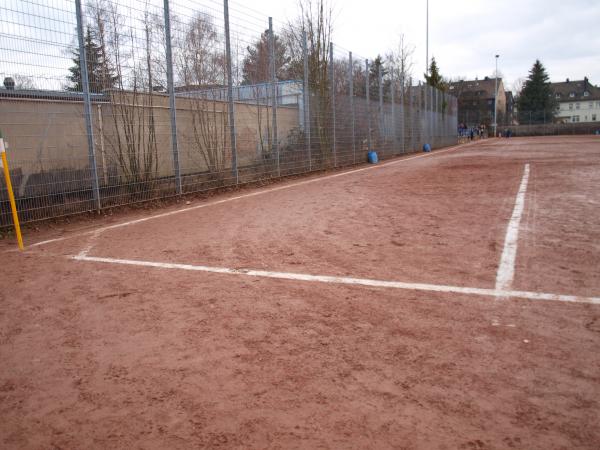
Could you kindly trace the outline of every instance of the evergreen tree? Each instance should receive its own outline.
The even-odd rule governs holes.
[[[84,43],[86,54],[89,88],[91,93],[100,93],[105,89],[114,88],[119,78],[114,74],[114,70],[108,62],[100,45],[95,42],[91,29],[87,27]],[[78,48],[72,51],[74,65],[69,68],[70,75],[67,77],[71,84],[66,90],[80,92],[84,89],[83,88],[81,70],[81,62]]]
[[[370,62],[369,67],[369,90],[370,100],[379,101],[379,69],[381,66],[381,71],[383,83],[383,95],[384,99],[388,99],[390,92],[390,82],[387,78],[389,71],[385,67],[382,57],[379,54],[375,59]]]
[[[549,81],[549,77],[542,63],[538,60],[536,60],[531,70],[518,99],[519,121],[522,123],[536,123],[551,122],[555,115],[557,110],[558,104],[553,94]]]
[[[429,69],[429,74],[424,74],[425,79],[427,85],[434,87],[442,91],[446,91],[446,83],[440,73],[436,61],[434,57],[432,57]]]
[[[243,75],[242,84],[246,85],[257,84],[263,82],[270,81],[271,77],[270,68],[270,40],[269,29],[261,34],[260,39],[252,45],[247,47],[248,54],[243,61]],[[274,34],[275,60],[275,71],[277,79],[285,78],[285,69],[290,59],[287,55],[287,48],[278,35]]]

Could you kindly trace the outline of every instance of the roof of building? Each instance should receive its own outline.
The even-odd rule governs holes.
[[[551,87],[559,101],[588,100],[600,100],[600,88],[590,83],[587,77],[582,80],[571,80],[567,79],[566,81],[562,82],[551,83]]]
[[[449,83],[449,92],[457,97],[463,94],[476,95],[485,98],[493,98],[496,86],[496,79],[494,78],[485,77],[483,80],[463,80],[456,82]],[[500,88],[502,82],[502,78],[498,78],[498,87]]]
[[[83,100],[83,92],[65,91],[40,90],[38,89],[10,89],[0,88],[0,98],[34,99],[71,101],[82,102]],[[93,101],[100,101],[105,99],[105,94],[101,93],[91,93],[90,96]]]

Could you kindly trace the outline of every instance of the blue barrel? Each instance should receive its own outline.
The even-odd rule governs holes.
[[[374,151],[369,151],[368,154],[368,162],[372,164],[374,164],[378,163],[378,157],[376,152]]]
[[[431,148],[430,144],[426,143],[423,146],[423,151],[426,152],[431,152]]]

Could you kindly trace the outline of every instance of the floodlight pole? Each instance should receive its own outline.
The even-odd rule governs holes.
[[[494,107],[494,125],[493,123],[494,131],[494,137],[498,136],[497,135],[497,104],[498,82],[498,62],[499,54],[495,55],[496,66],[495,77],[495,86]]]

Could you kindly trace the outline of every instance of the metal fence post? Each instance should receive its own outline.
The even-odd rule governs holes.
[[[276,156],[277,175],[281,176],[280,161],[280,156],[278,139],[277,118],[277,105],[278,101],[277,82],[276,68],[275,51],[275,44],[273,28],[272,17],[269,17],[269,34],[270,56],[271,83],[272,99],[272,150]]]
[[[407,103],[409,111],[409,120],[410,118],[409,127],[409,150],[414,152],[415,142],[415,134],[414,105],[414,98],[412,83],[412,77],[409,78],[409,83],[407,91],[408,95],[408,101]]]
[[[430,100],[429,85],[423,82],[423,94],[424,98],[423,115],[425,122],[425,142],[430,143],[430,135],[431,133],[430,128],[431,122],[429,117],[431,98]]]
[[[333,152],[334,160],[334,167],[337,167],[337,160],[336,137],[336,114],[335,91],[335,81],[333,49],[333,43],[330,43],[329,54],[329,58],[331,81],[330,79],[331,87],[331,97],[332,119]]]
[[[311,134],[310,111],[310,107],[309,76],[308,59],[307,38],[306,31],[303,30],[302,35],[303,64],[304,78],[304,96],[305,130],[307,142],[307,150],[309,166],[309,172],[312,168],[311,145]]]
[[[404,107],[404,102],[405,98],[404,93],[404,75],[405,74],[401,73],[400,78],[400,115],[402,123],[401,128],[401,145],[402,153],[405,153],[405,138],[406,132],[405,128],[406,122],[406,111]]]
[[[169,0],[164,0],[164,14],[166,50],[167,80],[167,85],[169,96],[169,102],[171,129],[171,137],[173,158],[173,162],[177,194],[182,194],[182,184],[178,149],[177,136],[176,110],[174,84],[172,56],[171,31],[170,23]]]
[[[431,132],[432,136],[431,139],[432,143],[431,144],[433,150],[437,136],[437,90],[435,87],[431,87],[431,117],[432,125]]]
[[[224,16],[226,52],[227,81],[228,111],[229,115],[230,137],[231,144],[232,172],[237,184],[239,183],[239,179],[237,155],[237,148],[236,137],[235,120],[233,96],[233,87],[232,66],[231,53],[230,32],[229,15],[228,0],[224,0]]]
[[[419,81],[418,98],[418,108],[421,127],[420,131],[419,142],[417,147],[417,151],[422,151],[422,146],[427,140],[427,129],[426,106],[427,106],[425,82]]]
[[[429,84],[425,84],[426,104],[426,109],[427,131],[427,140],[431,147],[433,147],[433,89]]]
[[[435,118],[434,127],[434,139],[438,145],[437,141],[439,137],[439,122],[440,118],[439,107],[439,92],[437,88],[434,90],[435,98],[435,107],[434,120]]]
[[[426,85],[426,91],[428,99],[428,110],[427,114],[428,122],[428,140],[431,147],[433,148],[433,87],[429,85]]]
[[[383,108],[383,87],[382,68],[382,64],[378,64],[378,82],[379,112],[379,133],[381,146],[385,139],[384,109]],[[383,153],[383,148],[381,150]]]
[[[424,94],[422,84],[419,80],[418,87],[416,96],[416,114],[418,122],[419,131],[418,136],[416,136],[415,150],[419,151],[422,144],[424,140],[425,131],[424,110]]]
[[[419,151],[422,146],[425,142],[427,138],[427,127],[425,115],[425,108],[426,104],[424,84],[419,81],[418,97],[418,114],[420,125],[420,131],[418,141],[418,145],[417,150]]]
[[[432,148],[434,147],[435,133],[435,88],[429,85],[430,99],[430,111],[429,115],[431,124],[430,127],[430,144]]]
[[[356,164],[356,151],[355,128],[355,120],[354,97],[354,93],[353,70],[353,58],[351,50],[349,53],[349,91],[351,115],[352,142],[353,158],[353,163]]]
[[[434,89],[432,86],[428,86],[429,98],[429,111],[428,115],[430,124],[429,127],[429,142],[432,149],[434,145],[434,131],[435,133],[434,124],[434,107],[435,109],[434,100]]]
[[[101,104],[98,104],[97,107],[98,120],[100,145],[100,151],[102,166],[103,180],[105,185],[109,184],[108,183],[108,179],[106,159],[105,154],[104,135],[104,131],[102,109]]]
[[[96,208],[100,211],[101,207],[97,167],[94,144],[94,140],[92,124],[92,113],[88,71],[87,58],[84,41],[83,20],[81,4],[81,0],[75,0],[76,10],[76,15],[79,50],[80,65],[81,71],[81,81],[83,93],[85,119],[88,147],[88,157],[92,179],[92,184],[93,198],[96,204]]]
[[[433,99],[432,97],[433,110],[432,119],[433,123],[432,142],[433,140],[432,149],[437,141],[438,137],[438,92],[437,88],[432,88],[432,93]]]
[[[448,132],[447,129],[446,115],[444,111],[444,104],[446,101],[446,93],[442,90],[439,95],[440,95],[439,102],[438,100],[439,106],[439,124],[438,133],[439,139],[441,143],[440,145],[445,146],[446,144],[446,136]]]
[[[368,59],[365,60],[366,74],[366,94],[367,112],[368,124],[367,143],[368,151],[371,151],[371,127],[370,98],[369,67],[369,63]]]
[[[444,105],[446,102],[446,96],[445,92],[441,91],[440,94],[439,114],[440,116],[439,123],[440,127],[439,129],[440,141],[443,143],[440,145],[446,146],[446,139],[448,135],[447,118],[444,109]]]
[[[397,129],[396,124],[395,90],[396,89],[394,73],[394,68],[392,65],[391,70],[390,86],[391,100],[391,113],[392,131],[393,141],[392,139],[394,149],[393,152],[394,154],[397,150]]]

